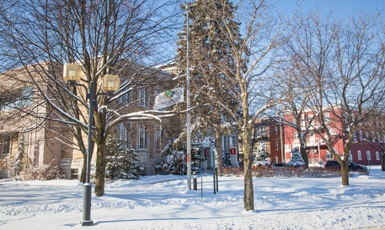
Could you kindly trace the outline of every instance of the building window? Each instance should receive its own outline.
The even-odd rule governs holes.
[[[161,126],[158,125],[153,128],[155,129],[154,136],[155,134],[154,138],[154,141],[155,149],[160,150],[162,147],[162,130]]]
[[[257,138],[265,137],[266,135],[266,126],[264,125],[259,125],[257,129]]]
[[[147,137],[145,127],[144,125],[139,125],[138,123],[137,130],[137,139],[136,148],[139,150],[146,150],[147,148]]]
[[[358,160],[362,160],[362,155],[360,150],[358,150],[357,153]]]
[[[359,130],[359,141],[363,141],[363,134],[362,130]]]
[[[326,155],[327,159],[333,159],[333,157],[331,153],[329,152],[331,151],[326,151]]]
[[[305,130],[309,125],[309,122],[310,118],[309,120],[308,115],[304,114],[303,115],[302,125]]]
[[[19,107],[26,107],[32,105],[33,99],[33,87],[27,87],[23,89],[22,90],[22,96],[19,100]]]
[[[117,127],[118,137],[119,140],[122,141],[126,141],[127,139],[126,131],[126,127],[125,127],[124,123],[119,123]]]
[[[229,141],[230,143],[229,142],[230,146],[228,147],[235,147],[236,145],[236,141],[234,140],[236,140],[234,135],[230,135]]]
[[[367,160],[371,160],[371,154],[369,150],[367,152],[366,150]]]
[[[11,139],[10,136],[3,136],[2,138],[1,136],[0,145],[1,153],[6,155],[10,153],[10,145],[11,147],[10,143]]]
[[[380,160],[380,155],[378,151],[376,151],[376,160]]]
[[[71,169],[71,179],[79,179],[79,175],[78,171],[80,170],[77,169]]]
[[[279,150],[279,141],[275,141],[275,146],[276,148],[274,149]]]
[[[295,141],[298,140],[296,141],[300,140],[298,138],[298,132],[294,132],[294,139]]]
[[[5,159],[8,155],[9,157],[11,143],[10,142],[11,138],[8,136],[2,136],[0,140],[0,160],[3,159]]]
[[[355,132],[353,137],[353,141],[356,142],[357,142],[357,133]]]
[[[154,90],[154,95],[155,97],[162,93],[164,91],[160,90],[162,89],[156,88]]]
[[[0,110],[3,111],[8,111],[23,108],[32,105],[33,101],[33,87],[26,87],[22,89],[18,89],[8,95],[3,96],[3,97],[0,102]]]
[[[275,135],[278,135],[279,133],[279,129],[278,125],[275,125]]]
[[[131,92],[129,91],[125,93],[118,98],[118,103],[121,104],[131,103],[132,99],[131,98]]]
[[[351,155],[351,150],[349,150],[349,156],[348,160],[351,161],[353,161],[352,154]]]
[[[147,89],[145,88],[143,88],[138,90],[138,105],[141,106],[146,106],[147,108],[148,104]]]
[[[129,130],[123,122],[122,122],[117,125],[118,138],[119,140],[124,142],[125,144],[123,145],[127,148],[131,148],[130,133],[130,128]]]
[[[330,123],[330,113],[326,113],[322,114],[324,115],[324,120],[326,124]]]

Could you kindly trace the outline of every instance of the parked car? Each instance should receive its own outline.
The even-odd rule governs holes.
[[[362,165],[349,161],[348,164],[348,170],[351,171],[365,172],[366,173],[368,172],[368,168],[366,166]],[[327,169],[340,169],[340,164],[335,160],[330,160],[328,161],[327,161],[324,167]]]

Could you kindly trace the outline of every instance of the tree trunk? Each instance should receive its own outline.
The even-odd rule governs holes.
[[[83,153],[82,152],[83,158],[83,164],[80,177],[80,182],[84,184],[86,181],[86,176],[87,160],[87,155]]]
[[[243,144],[244,164],[244,209],[247,211],[254,210],[254,191],[253,187],[252,166],[252,156],[251,149],[249,145],[250,136],[247,131],[244,131],[243,135],[242,136]]]
[[[82,184],[86,183],[87,169],[87,153],[88,151],[84,145],[83,138],[83,132],[79,125],[78,124],[75,128],[75,137],[81,153],[82,153],[83,159],[83,164],[82,169],[79,180]],[[76,117],[79,121],[80,120],[79,115],[76,115]]]
[[[106,159],[105,155],[106,143],[106,138],[104,137],[103,136],[98,144],[96,162],[95,182],[95,190],[94,192],[96,196],[103,196],[105,191],[105,173]]]
[[[309,161],[308,156],[306,150],[306,148],[302,143],[300,149],[302,159],[303,159],[305,164],[305,168],[308,169],[309,167]]]
[[[218,168],[218,175],[219,175],[223,174],[222,161],[222,138],[221,133],[216,131],[215,134],[215,146],[217,153],[216,159],[217,163],[216,167]]]
[[[381,170],[384,171],[385,171],[385,157],[384,152],[381,156]]]
[[[254,210],[254,194],[252,172],[252,161],[249,153],[245,153],[244,162],[244,208],[246,211],[253,210]]]
[[[341,169],[341,175],[342,181],[342,185],[349,185],[349,180],[348,165],[348,161],[346,160],[342,160]]]

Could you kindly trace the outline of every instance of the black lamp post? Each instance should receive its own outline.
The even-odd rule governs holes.
[[[81,222],[81,226],[91,226],[94,224],[91,218],[91,190],[92,186],[90,182],[90,168],[93,150],[92,133],[93,118],[93,114],[96,103],[96,99],[94,98],[95,92],[95,82],[91,80],[89,92],[87,92],[87,99],[89,99],[89,105],[88,128],[88,143],[86,165],[86,180],[84,184],[84,189],[83,212],[83,219]],[[64,66],[63,75],[65,82],[67,82],[71,85],[79,85],[80,79],[80,74],[81,68],[76,64],[72,64],[66,63]],[[119,90],[120,80],[118,76],[114,75],[106,74],[103,79],[103,88],[102,88],[104,92],[113,92]],[[87,89],[83,84],[83,86]]]

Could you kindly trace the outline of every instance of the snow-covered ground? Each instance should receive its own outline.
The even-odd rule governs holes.
[[[255,211],[243,211],[243,177],[231,176],[219,177],[219,193],[213,194],[212,175],[206,175],[198,179],[198,191],[187,189],[185,176],[147,176],[135,181],[119,181],[106,184],[106,195],[102,197],[92,196],[92,205],[91,218],[96,225],[84,228],[79,224],[82,219],[83,185],[74,180],[24,181],[0,180],[0,229],[50,229],[149,229],[286,229],[385,229],[385,173],[377,166],[371,166],[370,176],[354,174],[350,179],[350,186],[342,186],[340,178],[254,178],[255,196]],[[201,193],[201,180],[204,188]]]

